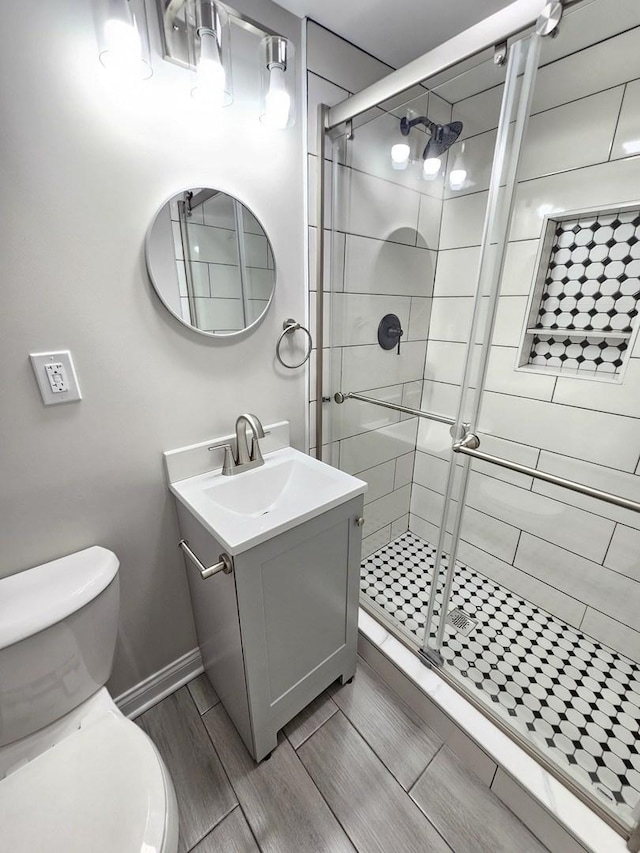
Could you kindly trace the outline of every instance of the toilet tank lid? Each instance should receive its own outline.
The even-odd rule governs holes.
[[[0,579],[0,649],[6,648],[55,624],[86,605],[102,592],[114,580],[120,563],[114,552],[99,546],[94,546],[64,557]]]

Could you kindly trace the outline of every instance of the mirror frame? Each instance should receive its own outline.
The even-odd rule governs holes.
[[[236,339],[257,327],[265,318],[273,302],[278,278],[278,268],[273,245],[261,220],[249,206],[239,198],[224,190],[217,190],[240,204],[250,213],[262,229],[274,264],[274,278],[269,299],[262,313],[250,324],[236,331],[225,333],[216,333],[200,329],[188,322],[168,304],[156,283],[153,275],[150,254],[151,234],[159,214],[168,205],[178,196],[184,193],[194,191],[194,186],[188,186],[177,190],[167,197],[161,205],[157,207],[145,232],[144,245],[145,264],[148,278],[155,294],[168,312],[186,328],[211,340],[219,340]],[[207,185],[206,189],[217,189]],[[205,188],[203,184],[199,189]]]

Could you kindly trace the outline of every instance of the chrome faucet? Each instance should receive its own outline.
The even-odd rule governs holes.
[[[225,454],[222,474],[226,476],[234,475],[250,469],[264,465],[264,460],[258,443],[259,439],[265,436],[263,425],[257,416],[246,412],[238,417],[236,423],[236,452],[235,457],[229,444],[225,446]],[[247,426],[251,427],[252,435],[251,446],[249,447],[247,435]]]

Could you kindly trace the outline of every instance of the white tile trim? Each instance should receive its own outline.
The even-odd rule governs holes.
[[[114,701],[123,714],[130,719],[134,719],[204,671],[201,657],[200,648],[196,647],[182,656],[128,690],[116,697]]]
[[[466,733],[507,773],[518,782],[522,789],[560,825],[592,853],[628,853],[626,841],[565,787],[435,672],[422,664],[419,659],[364,610],[359,610],[359,633],[379,649],[400,671],[404,676],[413,682],[457,725]],[[527,816],[520,815],[524,823]]]

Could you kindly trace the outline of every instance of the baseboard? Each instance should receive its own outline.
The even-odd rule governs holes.
[[[115,703],[125,716],[132,720],[203,672],[202,658],[199,648],[195,648],[115,698]]]

